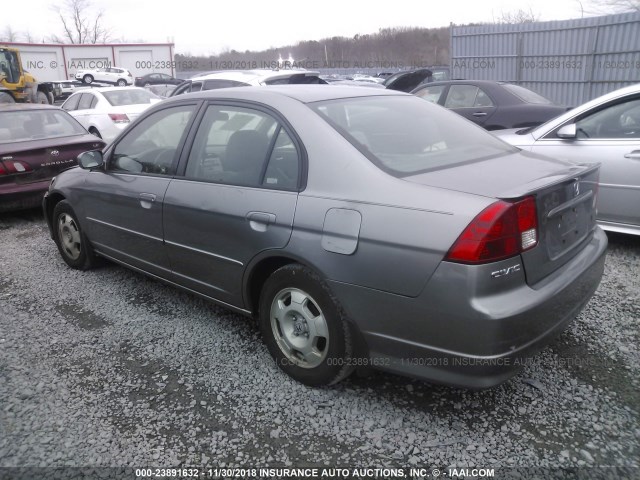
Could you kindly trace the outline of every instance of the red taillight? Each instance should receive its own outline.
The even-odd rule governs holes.
[[[0,162],[0,175],[7,175],[19,173],[30,172],[32,171],[32,167],[27,163],[21,161],[5,160],[4,162]]]
[[[125,114],[121,114],[115,113],[117,114],[109,114],[109,116],[114,123],[128,123],[129,119],[127,115]]]
[[[446,260],[462,263],[477,264],[493,262],[511,257],[534,247],[537,243],[537,213],[534,197],[527,197],[520,201],[513,203],[498,201],[485,208],[466,228],[458,238],[447,254]]]

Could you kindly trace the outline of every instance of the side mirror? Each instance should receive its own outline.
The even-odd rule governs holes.
[[[575,139],[577,135],[577,130],[576,125],[572,123],[573,124],[567,124],[562,127],[557,131],[557,135],[559,138],[566,139]]]
[[[79,166],[84,169],[93,169],[101,167],[104,165],[104,160],[102,152],[99,150],[90,151],[84,152],[78,155],[77,160]]]

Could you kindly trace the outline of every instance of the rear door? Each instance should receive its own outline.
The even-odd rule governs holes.
[[[241,285],[244,268],[254,256],[264,250],[282,248],[288,243],[291,234],[299,182],[300,149],[292,132],[285,127],[272,112],[256,107],[212,103],[207,108],[195,136],[185,168],[183,177],[172,180],[166,193],[164,204],[164,223],[165,241],[173,270],[179,281],[194,290],[234,305],[242,305]]]
[[[618,100],[583,115],[576,120],[577,135],[575,139],[562,139],[557,137],[557,129],[536,142],[531,150],[545,155],[583,162],[601,163],[598,208],[598,220],[606,222],[640,225],[640,95],[626,97],[623,101]]]
[[[163,240],[162,212],[165,193],[175,171],[176,164],[197,106],[193,103],[169,107],[155,112],[144,119],[121,137],[107,153],[106,171],[91,171],[82,189],[84,213],[88,222],[89,237],[97,250],[133,266],[163,277],[170,277],[169,263]]]
[[[496,110],[496,106],[490,97],[481,89],[475,85],[467,84],[456,84],[450,86],[444,104],[445,107],[451,110],[481,126],[485,125],[488,119],[493,115]]]

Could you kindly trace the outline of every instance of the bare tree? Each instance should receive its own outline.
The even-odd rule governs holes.
[[[18,32],[14,31],[11,26],[6,26],[3,32],[0,36],[0,40],[2,41],[9,42],[14,42],[18,41]]]
[[[54,7],[61,21],[64,34],[60,36],[55,35],[50,38],[57,43],[90,44],[103,43],[109,41],[111,34],[110,30],[104,25],[104,12],[101,10],[95,10],[91,0],[64,0],[62,7]]]
[[[597,14],[610,14],[630,12],[640,12],[640,0],[592,0],[587,3],[585,10],[587,12]]]
[[[528,10],[523,9],[519,9],[516,11],[507,12],[503,11],[500,14],[496,19],[494,16],[494,23],[505,24],[513,24],[532,23],[540,20],[540,16],[534,13],[531,7],[529,7]]]

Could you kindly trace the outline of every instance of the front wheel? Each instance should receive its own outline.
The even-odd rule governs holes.
[[[64,199],[55,206],[53,214],[53,227],[54,239],[63,259],[70,267],[81,270],[86,270],[95,266],[96,260],[92,248],[82,230],[75,214],[69,203]]]
[[[91,84],[92,83],[94,79],[91,75],[88,74],[83,77],[83,82],[87,84]]]
[[[15,103],[15,101],[11,95],[5,92],[0,92],[0,104],[11,104]]]
[[[281,370],[299,382],[312,386],[331,385],[345,378],[354,370],[352,334],[350,325],[345,318],[340,306],[323,280],[308,268],[298,264],[292,264],[283,267],[273,273],[266,282],[261,292],[259,310],[261,330],[267,347]]]

